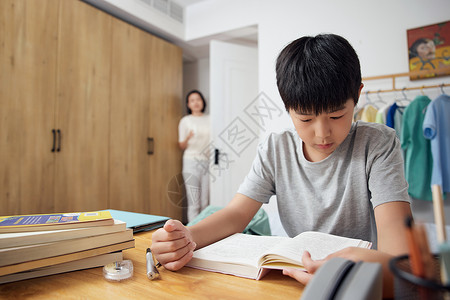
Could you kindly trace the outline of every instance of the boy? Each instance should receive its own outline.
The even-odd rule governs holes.
[[[278,89],[296,130],[272,134],[259,146],[257,156],[249,173],[231,202],[223,209],[190,227],[184,227],[179,221],[169,220],[164,227],[153,234],[152,250],[159,262],[170,270],[178,270],[190,260],[194,249],[202,247],[237,232],[242,232],[263,203],[267,203],[272,195],[276,195],[281,221],[288,235],[292,237],[306,230],[312,230],[371,241],[375,250],[348,248],[331,255],[354,260],[375,261],[382,263],[384,274],[384,296],[392,296],[392,277],[388,269],[388,262],[390,258],[407,252],[403,221],[407,215],[411,215],[407,186],[404,176],[400,145],[394,131],[383,125],[360,122],[352,123],[354,110],[362,88],[359,60],[353,48],[343,37],[327,34],[314,37],[303,37],[294,41],[282,50],[277,60],[276,68]],[[283,272],[305,284],[323,261],[313,261],[306,252],[302,259],[309,273],[288,269]]]

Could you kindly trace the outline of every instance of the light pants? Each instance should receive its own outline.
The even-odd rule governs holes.
[[[187,204],[187,214],[188,222],[192,221],[199,213],[209,205],[209,161],[203,160],[198,160],[190,158],[183,158],[183,169],[182,173],[186,192]]]

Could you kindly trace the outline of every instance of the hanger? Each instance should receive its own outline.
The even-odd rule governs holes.
[[[425,96],[425,94],[423,90],[424,89],[424,85],[423,85],[420,90],[421,94],[421,95]]]
[[[405,106],[409,105],[409,104],[411,101],[407,96],[405,92],[406,88],[407,87],[404,87],[401,92],[403,96],[403,98],[399,99],[396,100],[396,103],[400,106]]]
[[[446,95],[446,94],[444,90],[444,86],[445,86],[443,82],[440,87],[442,95]]]
[[[369,93],[369,91],[366,91],[366,103],[364,105],[365,108],[366,106],[370,105],[378,109],[378,106],[373,102],[371,100],[368,95]]]
[[[387,105],[387,102],[384,101],[380,95],[381,90],[378,90],[377,94],[378,100],[378,102],[383,103],[381,104]]]

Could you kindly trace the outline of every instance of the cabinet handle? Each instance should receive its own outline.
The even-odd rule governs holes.
[[[214,151],[214,164],[217,165],[219,164],[219,158],[220,154],[219,149],[216,148]]]
[[[51,152],[55,152],[56,140],[56,133],[55,129],[52,129],[53,139],[53,145],[51,151]]]
[[[58,148],[55,150],[58,152],[62,151],[61,150],[61,132],[58,128],[57,132],[58,136]]]
[[[149,136],[147,140],[148,144],[148,155],[150,155],[154,154],[154,139],[150,137]]]

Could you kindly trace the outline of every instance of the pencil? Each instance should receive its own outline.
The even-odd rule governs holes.
[[[408,216],[405,220],[406,231],[406,235],[408,244],[409,252],[409,259],[412,273],[418,277],[424,278],[425,274],[424,263],[421,256],[420,251],[419,245],[413,230],[413,220],[411,216]]]
[[[423,224],[416,224],[413,228],[413,232],[415,235],[420,252],[422,263],[423,261],[425,278],[430,279],[434,279],[434,259],[432,255],[429,247],[428,240],[425,228]]]

